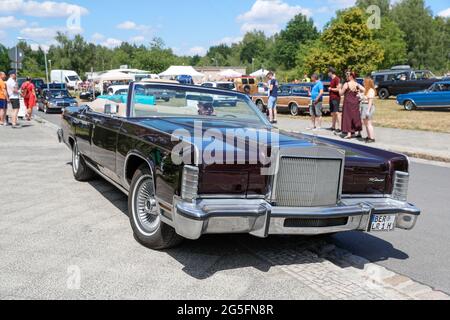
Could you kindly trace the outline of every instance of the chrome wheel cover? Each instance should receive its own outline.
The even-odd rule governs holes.
[[[135,190],[133,197],[133,214],[139,228],[141,232],[145,235],[151,235],[159,229],[160,221],[157,202],[155,197],[154,190],[153,179],[149,176],[143,176],[140,180],[136,185]]]
[[[405,103],[405,109],[408,111],[412,111],[414,108],[414,104],[410,101],[409,101]]]
[[[72,156],[72,164],[74,173],[77,173],[79,168],[80,162],[80,156],[81,156],[77,146],[77,144],[75,144],[73,149]]]
[[[290,109],[291,111],[291,115],[294,116],[298,116],[299,112],[299,109],[297,105],[293,104],[292,104]]]

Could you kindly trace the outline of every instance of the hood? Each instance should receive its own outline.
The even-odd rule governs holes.
[[[135,119],[131,121],[145,127],[153,128],[166,133],[171,134],[184,132],[191,137],[190,142],[203,149],[209,145],[212,141],[203,141],[206,139],[194,139],[196,131],[201,130],[203,137],[207,131],[221,133],[225,138],[227,131],[243,129],[242,132],[248,134],[248,140],[247,146],[250,142],[254,142],[253,138],[263,134],[265,135],[273,129],[260,123],[244,121],[217,119],[212,118],[196,120],[202,123],[200,127],[193,118],[182,118],[176,117],[163,119],[157,118]],[[280,148],[326,146],[345,150],[347,157],[354,158],[359,158],[372,159],[377,162],[388,159],[397,155],[393,153],[347,142],[297,133],[286,132],[281,130],[278,134],[279,139],[278,143]],[[268,144],[271,143],[269,138]]]
[[[279,140],[275,143],[282,149],[294,148],[297,150],[303,148],[326,147],[344,150],[346,155],[343,188],[343,194],[390,194],[392,187],[392,178],[395,171],[408,171],[408,159],[402,155],[361,145],[353,144],[349,142],[283,131],[278,131]],[[192,118],[176,118],[158,119],[135,119],[131,121],[141,126],[160,131],[172,135],[183,135],[183,139],[196,146],[198,150],[209,151],[208,147],[218,151],[235,150],[236,154],[244,154],[257,144],[258,139],[253,138],[259,134],[266,134],[273,129],[262,124],[235,120],[231,121],[220,119],[203,119],[201,126],[196,125]],[[229,173],[235,169],[236,174],[243,174],[251,177],[254,168],[225,165],[211,165],[203,164],[202,169],[204,173],[210,170],[221,172],[223,170]],[[206,132],[218,136],[222,135],[221,140],[226,141],[223,137],[230,130],[238,130],[243,128],[243,130],[237,139],[241,138],[241,144],[225,143],[221,142],[213,145],[214,141],[210,136],[205,136]],[[196,131],[201,132],[200,138],[193,138]],[[267,141],[267,147],[273,146],[272,141]],[[146,135],[145,130],[141,134]],[[173,142],[174,146],[179,142]],[[247,136],[244,140],[243,135]]]

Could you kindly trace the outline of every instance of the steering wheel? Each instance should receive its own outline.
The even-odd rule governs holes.
[[[228,114],[229,115],[224,115],[223,118],[239,118],[237,116]]]

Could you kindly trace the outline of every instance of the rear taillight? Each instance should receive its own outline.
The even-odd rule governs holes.
[[[198,195],[199,168],[198,167],[190,166],[185,166],[183,170],[182,182],[181,189],[181,196],[183,200],[191,202],[197,199]]]
[[[409,174],[405,172],[396,171],[394,175],[393,189],[392,196],[393,199],[406,202],[408,197],[409,183]]]

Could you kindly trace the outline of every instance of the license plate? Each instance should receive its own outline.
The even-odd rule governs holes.
[[[388,231],[392,231],[395,229],[396,217],[395,215],[372,215],[371,222],[371,226],[370,231],[378,232],[379,231],[383,231],[387,232]]]

